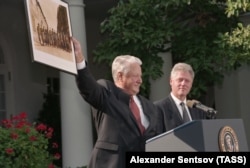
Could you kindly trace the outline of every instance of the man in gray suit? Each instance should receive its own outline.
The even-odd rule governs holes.
[[[192,68],[189,64],[183,63],[178,63],[173,66],[170,76],[170,79],[171,93],[166,97],[153,103],[157,106],[158,110],[162,116],[159,118],[162,118],[163,132],[168,131],[179,126],[183,124],[188,121],[185,121],[184,122],[185,114],[187,114],[187,119],[185,119],[189,121],[194,120],[206,119],[207,117],[205,111],[200,110],[193,108],[188,107],[187,104],[187,96],[190,91],[191,90],[195,74]],[[182,108],[181,104],[185,105]]]
[[[138,94],[142,82],[141,61],[139,58],[129,55],[117,56],[112,63],[112,74],[114,82],[106,80],[100,80],[97,82],[90,73],[82,53],[80,44],[76,39],[72,38],[75,50],[75,54],[78,72],[77,78],[77,82],[80,93],[85,100],[93,107],[92,113],[94,118],[95,125],[97,133],[97,140],[91,155],[91,159],[88,168],[125,168],[125,156],[127,151],[145,151],[145,142],[146,140],[155,136],[163,131],[157,128],[158,120],[157,110],[153,103]],[[137,115],[135,116],[132,111],[135,111],[130,108],[131,105],[136,106]]]

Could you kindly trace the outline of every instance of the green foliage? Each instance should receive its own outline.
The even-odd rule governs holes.
[[[221,52],[221,49],[217,46],[219,45],[213,42],[216,40],[218,41],[218,33],[224,33],[230,31],[232,27],[236,27],[238,20],[236,17],[229,18],[224,14],[225,10],[220,5],[208,2],[204,2],[200,4],[200,1],[196,1],[182,9],[189,15],[185,17],[186,23],[185,27],[182,26],[178,27],[178,35],[177,33],[171,38],[172,46],[171,50],[173,58],[173,63],[182,62],[186,62],[192,65],[196,75],[194,82],[192,91],[190,92],[189,97],[193,97],[198,98],[207,93],[207,87],[212,86],[216,83],[221,83],[223,78],[223,74],[228,66],[227,62],[224,61],[226,52],[225,51]]]
[[[226,12],[228,17],[235,16],[233,15],[239,16],[240,14],[250,10],[250,1],[248,0],[226,0],[226,7],[227,5]]]
[[[149,89],[150,83],[149,78],[156,79],[162,75],[161,69],[160,67],[164,64],[161,58],[156,55],[160,52],[162,52],[167,49],[164,48],[164,44],[168,43],[168,37],[173,34],[173,29],[167,28],[171,26],[168,23],[168,18],[165,17],[166,13],[166,9],[163,5],[159,4],[155,4],[153,0],[139,0],[137,1],[130,1],[130,3],[123,3],[122,1],[115,7],[110,10],[110,17],[103,22],[101,26],[101,32],[108,34],[108,38],[104,42],[99,44],[95,52],[94,51],[95,56],[94,59],[98,62],[106,62],[110,66],[114,58],[118,55],[125,55],[127,54],[134,55],[140,58],[143,62],[142,68],[143,72],[143,84],[141,90],[143,95],[148,95],[150,91]]]
[[[179,62],[187,62],[193,66],[196,76],[192,90],[189,96],[198,98],[202,95],[206,94],[208,87],[221,82],[226,71],[235,69],[241,65],[249,61],[249,30],[242,27],[237,27],[240,22],[237,14],[245,11],[249,9],[249,3],[245,0],[241,1],[223,0],[210,0],[206,1],[202,0],[189,1],[185,0],[129,0],[125,2],[121,0],[118,4],[109,11],[110,16],[101,23],[101,32],[105,35],[105,39],[98,45],[94,53],[95,55],[94,60],[100,63],[106,62],[109,66],[117,55],[129,54],[137,56],[142,59],[143,80],[143,84],[141,92],[147,97],[150,92],[150,79],[158,79],[162,74],[162,70],[163,60],[157,55],[161,52],[171,51],[174,63]],[[166,48],[168,43],[171,43],[171,48]]]
[[[53,168],[53,160],[60,158],[60,154],[51,155],[48,150],[49,144],[49,140],[53,134],[53,128],[47,126],[41,123],[37,124],[32,124],[27,121],[26,113],[20,113],[20,115],[14,116],[10,119],[3,120],[2,123],[3,124],[0,128],[0,166],[6,168],[23,168],[27,167],[46,168],[48,167]],[[56,142],[53,147],[57,148]]]
[[[57,151],[60,153],[62,153],[62,149],[61,130],[61,117],[60,102],[60,98],[58,94],[54,93],[53,89],[49,88],[48,91],[48,93],[43,95],[44,99],[43,107],[42,108],[39,112],[39,116],[37,120],[39,122],[45,123],[49,126],[53,128],[54,128],[55,132],[54,135],[49,141],[50,146],[48,150],[49,150],[50,153],[54,153],[55,152],[54,150],[56,149],[52,148],[52,146],[53,142],[57,142],[59,147],[58,147]],[[60,167],[62,166],[62,160],[61,158],[53,162],[55,163],[55,164]]]
[[[235,69],[240,66],[244,63],[250,64],[250,26],[243,27],[243,25],[239,23],[237,28],[234,29],[231,33],[219,34],[219,40],[214,42],[219,46],[221,53],[218,54],[224,55],[224,62],[228,63],[226,68],[229,70],[234,69]],[[226,55],[222,52],[227,50]]]

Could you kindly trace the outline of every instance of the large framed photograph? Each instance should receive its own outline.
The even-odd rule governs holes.
[[[70,21],[68,5],[67,3],[59,0],[25,0],[26,13],[27,17],[30,38],[32,53],[32,60],[56,68],[60,70],[75,74],[77,73],[73,44],[70,38],[72,35],[71,25]]]

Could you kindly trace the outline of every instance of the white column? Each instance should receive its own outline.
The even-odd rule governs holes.
[[[172,68],[172,56],[170,52],[165,52],[167,53],[159,53],[159,55],[163,60],[163,65],[162,69],[163,73],[162,77],[161,77],[158,79],[153,81],[152,79],[151,82],[151,86],[150,99],[151,101],[155,101],[161,99],[165,97],[169,94],[171,89],[170,86],[169,82],[170,76],[170,72]]]
[[[63,167],[81,167],[87,165],[89,161],[93,143],[92,129],[91,118],[90,106],[86,103],[80,95],[78,89],[76,85],[75,76],[68,73],[60,72],[60,79],[61,101],[61,109],[62,131],[62,151]],[[73,36],[77,38],[80,41],[85,57],[87,57],[85,25],[84,5],[82,0],[65,0],[68,2],[72,28]]]

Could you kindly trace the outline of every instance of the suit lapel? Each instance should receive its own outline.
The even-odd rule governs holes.
[[[170,102],[171,106],[172,112],[172,117],[176,122],[178,124],[182,124],[183,123],[182,118],[176,104],[170,94],[169,97]]]

